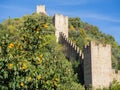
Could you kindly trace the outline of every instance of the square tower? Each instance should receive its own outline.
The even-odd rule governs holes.
[[[56,29],[55,34],[57,41],[58,43],[59,39],[59,34],[60,32],[64,33],[64,36],[65,34],[67,38],[68,36],[68,16],[64,16],[60,14],[55,14],[54,19],[54,24]]]
[[[98,45],[94,42],[90,42],[90,45],[85,48],[84,51],[84,79],[85,85],[92,85],[93,88],[98,88],[109,87],[109,86],[112,81],[112,72],[111,57],[111,46],[109,45],[103,46],[102,44],[98,44]]]
[[[37,5],[37,7],[36,11],[39,15],[39,13],[43,13],[47,15],[46,10],[46,9],[45,5]]]

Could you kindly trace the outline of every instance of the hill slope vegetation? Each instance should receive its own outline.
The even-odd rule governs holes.
[[[0,25],[0,89],[3,90],[16,90],[27,89],[31,90],[35,89],[46,90],[84,90],[83,86],[80,85],[77,76],[74,72],[73,66],[74,64],[68,61],[65,57],[62,51],[64,51],[63,50],[62,46],[57,43],[56,44],[55,34],[54,36],[55,31],[55,27],[53,25],[52,21],[52,17],[49,17],[43,14],[38,14],[34,13],[31,15],[24,16],[21,18],[13,18],[15,19],[10,18],[7,20],[3,21]],[[97,27],[81,21],[80,18],[69,18],[69,38],[78,46],[79,46],[81,50],[86,43],[87,45],[89,41],[92,40],[96,41],[97,43],[110,44],[112,45],[112,57],[113,67],[117,69],[120,69],[120,48],[116,41],[115,40],[111,35],[107,35],[99,31]]]

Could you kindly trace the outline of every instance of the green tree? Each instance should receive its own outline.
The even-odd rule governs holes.
[[[20,27],[19,29],[19,25],[14,24],[19,21],[19,19],[15,20],[15,21],[12,27],[16,27],[17,28],[16,33],[19,35],[17,36],[13,33],[4,33],[7,31],[3,30],[5,32],[0,33],[1,34],[0,43],[0,89],[3,90],[11,90],[11,89],[15,90],[19,90],[23,89],[23,90],[27,89],[31,90],[36,89],[53,90],[60,89],[70,89],[72,88],[77,90],[81,89],[79,88],[85,89],[78,83],[77,78],[73,71],[71,62],[67,61],[64,55],[60,49],[60,46],[56,43],[55,34],[54,36],[55,29],[52,23],[51,24],[52,20],[51,17],[45,16],[46,15],[32,14],[34,15],[26,16],[22,18],[24,22],[22,25],[20,24],[21,29]],[[10,25],[8,25],[4,23],[4,25],[8,26]],[[11,31],[14,28],[10,28]],[[65,88],[64,84],[65,85],[67,86]],[[12,19],[11,22],[12,24]]]

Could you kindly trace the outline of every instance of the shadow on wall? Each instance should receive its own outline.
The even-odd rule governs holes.
[[[73,65],[74,73],[77,73],[78,75],[79,82],[82,84],[84,84],[84,78],[83,65],[83,61],[84,57],[81,50],[78,48],[80,47],[78,47],[73,43],[72,42],[72,41],[68,39],[64,33],[60,32],[59,41],[59,43],[63,45],[64,47],[64,53],[67,59],[71,61]]]

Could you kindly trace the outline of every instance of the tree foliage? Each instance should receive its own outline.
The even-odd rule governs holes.
[[[33,15],[25,16],[21,18],[15,19],[9,19],[0,24],[0,27],[2,27],[0,31],[0,89],[3,90],[31,90],[35,89],[35,90],[39,89],[40,90],[57,90],[55,89],[62,90],[74,90],[80,90],[78,89],[84,90],[84,89],[78,82],[77,77],[74,73],[71,62],[67,61],[64,55],[61,50],[61,47],[56,43],[55,34],[54,36],[55,30],[55,29],[53,25],[52,24],[52,17],[49,17],[45,15],[40,14],[36,14],[34,13]]]
[[[108,44],[110,44],[112,47],[112,64],[113,68],[118,69],[120,69],[120,48],[118,44],[115,40],[113,36],[109,35],[106,34],[101,32],[98,27],[91,25],[87,23],[81,21],[80,18],[69,18],[69,38],[79,47],[81,48],[79,49],[83,49],[83,46],[89,43],[90,40],[98,42],[96,43],[101,43],[105,45]],[[74,28],[73,30],[71,27],[72,25]]]

